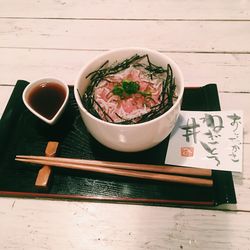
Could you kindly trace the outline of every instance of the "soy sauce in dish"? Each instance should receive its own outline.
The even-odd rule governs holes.
[[[60,85],[56,83],[50,82],[44,82],[46,83],[42,83],[37,86],[29,93],[28,97],[28,101],[31,107],[37,112],[44,117],[50,120],[54,117],[62,105],[66,97],[66,92],[64,88]]]

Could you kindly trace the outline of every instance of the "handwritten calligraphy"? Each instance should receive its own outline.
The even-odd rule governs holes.
[[[233,127],[233,132],[234,136],[229,138],[229,139],[231,142],[231,148],[232,150],[230,154],[228,155],[230,156],[232,161],[235,162],[239,162],[240,145],[241,143],[239,139],[239,133],[238,129],[240,124],[241,124],[241,117],[237,115],[234,113],[233,115],[229,115],[227,116],[231,121],[230,125]]]
[[[227,165],[234,169],[238,169],[242,160],[242,117],[243,115],[241,111],[230,111],[204,112],[182,111],[181,115],[182,117],[177,125],[175,129],[174,135],[170,137],[169,148],[171,153],[167,153],[166,159],[166,163],[175,164],[179,164],[189,166],[195,166],[192,164],[197,162],[199,158],[203,161],[207,158],[206,168],[221,169],[228,169]],[[179,151],[179,156],[175,153]]]

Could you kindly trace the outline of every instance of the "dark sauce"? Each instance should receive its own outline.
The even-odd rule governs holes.
[[[50,82],[46,82],[48,83],[42,83],[34,88],[29,94],[28,99],[28,101],[31,107],[37,112],[41,115],[49,120],[53,118],[58,111],[62,105],[66,97],[66,92],[64,88],[60,85],[56,83]]]

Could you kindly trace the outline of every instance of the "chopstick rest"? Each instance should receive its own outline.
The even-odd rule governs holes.
[[[44,165],[39,171],[35,182],[35,186],[39,188],[48,188],[49,178],[50,180],[51,172],[52,170],[50,166],[46,165]],[[45,152],[45,156],[50,157],[54,157],[56,154],[58,147],[59,143],[54,141],[49,141],[46,147]]]

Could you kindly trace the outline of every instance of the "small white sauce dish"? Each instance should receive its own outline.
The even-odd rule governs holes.
[[[37,117],[43,121],[50,125],[54,125],[58,120],[61,116],[65,109],[67,102],[69,98],[69,90],[68,85],[61,81],[57,79],[53,78],[43,78],[29,84],[25,89],[22,96],[23,101],[26,107]]]

